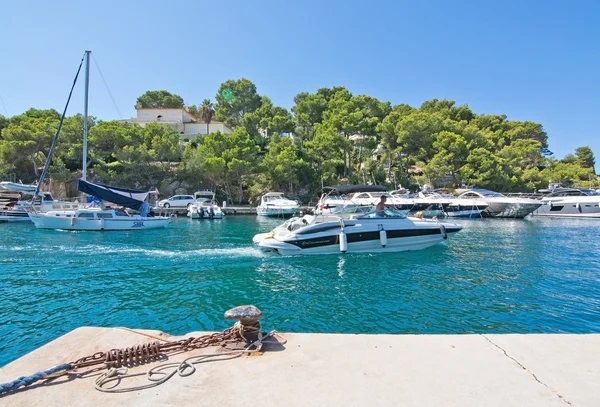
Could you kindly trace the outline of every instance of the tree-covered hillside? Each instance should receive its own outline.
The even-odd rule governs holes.
[[[216,104],[205,98],[199,107],[184,104],[183,98],[166,91],[148,91],[137,99],[137,107],[185,107],[199,122],[222,121],[234,131],[229,135],[217,132],[182,142],[179,132],[155,122],[142,127],[134,123],[89,119],[89,178],[113,185],[137,188],[157,188],[164,194],[207,188],[217,189],[219,195],[233,203],[247,202],[265,191],[281,191],[308,200],[325,184],[370,183],[407,186],[428,183],[436,187],[470,185],[508,192],[527,191],[547,187],[549,181],[578,186],[588,186],[595,181],[593,152],[585,145],[560,160],[552,155],[544,128],[537,122],[508,120],[505,115],[475,113],[466,105],[458,106],[451,100],[430,100],[417,107],[401,104],[395,106],[367,95],[354,95],[344,87],[322,88],[313,93],[303,92],[296,96],[291,111],[273,104],[267,96],[258,94],[255,85],[247,79],[225,81],[215,95]],[[31,108],[23,114],[7,118],[0,115],[0,178],[33,182],[39,176],[60,118],[57,111]],[[83,119],[80,114],[65,119],[49,173],[53,187],[72,195],[75,181],[81,173]]]

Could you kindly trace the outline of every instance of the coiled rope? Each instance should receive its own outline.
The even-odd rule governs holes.
[[[276,331],[272,331],[268,333],[257,332],[258,339],[240,350],[206,354],[187,358],[180,362],[172,362],[164,363],[154,367],[145,373],[140,373],[128,374],[128,368],[124,367],[118,368],[111,368],[95,380],[95,388],[99,391],[109,393],[122,393],[147,389],[163,384],[177,374],[181,377],[186,377],[195,373],[196,369],[194,365],[214,361],[222,361],[236,358],[245,354],[249,354],[261,351],[262,348],[268,338],[278,336],[281,340],[276,343],[285,344],[286,340]],[[117,388],[117,386],[126,378],[145,376],[149,383],[135,386]],[[114,381],[118,382],[112,387],[106,388],[105,385]],[[246,334],[248,334],[246,325]]]

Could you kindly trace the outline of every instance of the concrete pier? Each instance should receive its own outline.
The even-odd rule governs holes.
[[[196,373],[187,377],[176,376],[160,386],[129,393],[111,394],[94,390],[94,381],[99,372],[87,373],[84,377],[66,376],[1,397],[0,406],[180,406],[195,405],[218,406],[260,405],[297,406],[549,406],[600,406],[600,335],[348,335],[326,334],[283,334],[288,341],[285,345],[272,348],[259,356],[244,356],[231,360],[198,364]],[[73,331],[5,366],[0,372],[0,384],[96,352],[153,341],[157,338],[176,339],[158,331],[84,327]],[[129,369],[130,373],[147,371],[158,362]],[[180,361],[194,354],[190,352],[169,357],[169,361]],[[134,379],[136,384],[147,383],[143,377]],[[214,352],[215,347],[193,352]],[[203,333],[192,333],[185,336],[198,336]]]

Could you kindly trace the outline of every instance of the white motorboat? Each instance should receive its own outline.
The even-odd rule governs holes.
[[[285,217],[294,215],[301,208],[298,202],[286,198],[282,192],[270,192],[260,197],[260,202],[256,210],[258,215],[266,216]]]
[[[488,217],[523,218],[537,209],[542,205],[541,201],[535,199],[512,197],[508,197],[500,193],[484,189],[471,189],[459,194],[458,199],[464,199],[484,201],[488,205],[486,209],[480,213],[483,217]]]
[[[400,215],[391,208],[385,208],[385,216],[379,216],[373,211],[366,214],[353,216],[349,219],[331,215],[306,215],[290,219],[285,223],[268,233],[262,233],[254,236],[253,241],[259,248],[285,255],[352,253],[368,252],[373,253],[392,252],[423,249],[439,243],[447,238],[448,234],[457,232],[463,229],[461,225],[450,223],[442,223],[436,220],[408,218]]]
[[[163,227],[169,224],[171,218],[165,217],[149,217],[137,215],[123,215],[114,210],[109,210],[98,208],[91,208],[87,209],[79,209],[75,211],[51,211],[43,213],[30,213],[30,218],[38,229],[55,229],[77,231],[115,231],[149,229]]]
[[[536,216],[570,217],[585,218],[600,218],[600,193],[591,189],[569,188],[558,187],[546,190],[540,190],[541,193],[549,193],[541,199],[542,205],[532,214]]]
[[[194,193],[194,203],[188,206],[188,217],[195,219],[223,219],[224,214],[218,205],[215,199],[215,193],[212,191],[203,190],[205,191],[198,191]]]
[[[482,212],[488,207],[487,203],[481,200],[464,198],[465,199],[458,199],[457,197],[447,194],[441,194],[437,192],[429,192],[421,198],[416,198],[415,201],[429,203],[435,209],[442,208],[442,213],[435,216],[457,218],[476,218],[480,217]]]

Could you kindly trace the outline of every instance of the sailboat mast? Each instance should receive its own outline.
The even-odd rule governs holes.
[[[85,182],[87,174],[87,147],[88,125],[88,101],[89,79],[89,60],[91,51],[87,50],[85,52],[85,70],[84,105],[84,113],[83,118],[84,122],[83,137],[83,149],[82,178]]]

